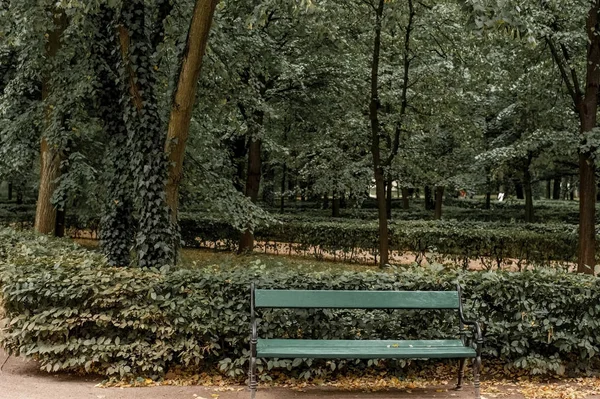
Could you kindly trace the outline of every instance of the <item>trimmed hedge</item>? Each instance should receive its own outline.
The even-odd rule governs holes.
[[[249,331],[249,283],[254,280],[263,288],[402,290],[436,290],[453,289],[457,280],[464,286],[467,314],[484,322],[485,358],[499,358],[510,366],[526,369],[533,373],[562,373],[566,370],[591,370],[596,364],[600,347],[600,286],[597,278],[548,270],[518,273],[500,272],[461,272],[415,267],[384,272],[355,272],[346,271],[310,272],[254,262],[236,267],[212,267],[178,270],[163,274],[136,269],[110,268],[99,254],[82,249],[66,241],[3,230],[0,234],[0,279],[6,318],[1,343],[9,352],[38,360],[44,370],[82,370],[109,375],[161,376],[171,367],[179,365],[208,369],[217,367],[228,375],[244,378],[247,364]],[[457,314],[450,311],[273,310],[262,313],[260,336],[341,339],[411,338],[432,339],[451,335]],[[282,367],[299,376],[328,372],[330,364],[307,360],[271,360],[259,367]],[[384,362],[390,368],[404,366],[402,362]],[[356,367],[365,367],[369,362],[357,362]],[[336,361],[338,369],[349,363]]]
[[[403,221],[390,223],[390,249],[402,252],[413,252],[422,257],[426,253],[435,252],[444,255],[466,267],[470,260],[481,260],[487,268],[501,267],[515,262],[520,269],[528,264],[546,265],[567,264],[576,260],[577,226],[561,224],[524,224],[442,221]],[[376,222],[338,220],[334,221],[312,217],[282,215],[283,223],[258,228],[255,232],[256,239],[269,245],[297,243],[296,252],[309,250],[318,258],[333,254],[347,261],[354,261],[360,258],[361,250],[377,255],[378,248],[378,227]],[[217,247],[229,250],[236,250],[241,235],[236,229],[224,222],[206,217],[186,214],[180,221],[182,238],[188,247]]]

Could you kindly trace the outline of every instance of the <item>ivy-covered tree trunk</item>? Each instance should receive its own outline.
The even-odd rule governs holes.
[[[250,198],[252,202],[256,202],[259,194],[261,173],[261,149],[262,143],[261,139],[251,138],[249,144],[247,177],[245,191],[245,195]],[[249,228],[243,232],[240,240],[239,251],[240,253],[253,251],[254,245],[254,234]],[[262,115],[259,116],[259,121],[262,126]]]
[[[57,187],[57,181],[60,176],[61,158],[60,149],[50,142],[47,133],[52,123],[52,105],[48,103],[52,91],[51,76],[54,70],[54,66],[50,66],[46,69],[42,85],[42,99],[45,104],[46,110],[46,132],[43,133],[40,146],[40,176],[34,228],[38,233],[45,234],[56,233],[56,208],[52,202],[52,198]],[[52,64],[57,54],[61,47],[61,37],[68,24],[67,18],[65,14],[56,10],[52,10],[53,18],[53,25],[52,30],[47,33],[47,41],[45,47],[45,55],[48,62]]]
[[[119,101],[123,92],[119,82],[119,72],[118,67],[121,63],[118,53],[113,50],[119,45],[116,35],[116,23],[114,11],[109,7],[103,7],[100,13],[95,41],[94,52],[98,85],[97,95],[98,105],[98,113],[103,124],[103,130],[108,142],[105,166],[106,184],[106,196],[100,223],[100,243],[102,251],[107,258],[108,264],[112,266],[128,266],[131,261],[131,253],[135,231],[135,222],[133,218],[134,207],[132,194],[133,190],[132,184],[133,178],[130,171],[129,158],[131,154],[127,130],[124,119],[124,113]]]
[[[159,268],[168,267],[175,262],[175,246],[178,239],[171,226],[165,195],[165,186],[167,166],[164,151],[164,137],[155,89],[156,82],[151,57],[154,50],[151,40],[146,19],[147,12],[143,0],[128,0],[123,3],[118,32],[122,59],[121,77],[126,84],[124,92],[125,119],[131,148],[130,163],[135,180],[136,206],[139,218],[135,241],[138,266]]]
[[[178,218],[179,192],[179,187],[183,174],[183,163],[193,108],[195,104],[197,85],[200,74],[203,59],[216,6],[219,0],[196,0],[187,38],[176,89],[174,94],[165,148],[168,158],[169,169],[166,190],[167,203],[170,209],[171,224],[177,225]]]
[[[384,173],[381,156],[380,139],[379,110],[380,106],[379,91],[379,69],[381,45],[382,20],[385,0],[379,0],[376,12],[375,32],[372,63],[371,68],[371,94],[369,110],[371,129],[371,149],[373,160],[375,182],[376,184],[376,197],[378,209],[379,237],[379,263],[381,267],[385,267],[389,262],[389,248],[388,225]]]
[[[442,216],[443,198],[445,187],[441,186],[436,186],[435,191],[435,208],[434,217],[436,220],[440,220]]]

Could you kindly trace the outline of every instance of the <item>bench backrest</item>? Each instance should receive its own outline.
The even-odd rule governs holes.
[[[255,289],[253,304],[255,308],[322,308],[369,309],[459,309],[460,305],[459,291],[373,291],[315,290],[275,290]]]

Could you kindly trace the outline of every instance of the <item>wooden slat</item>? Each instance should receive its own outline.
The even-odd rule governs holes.
[[[311,340],[267,340],[259,339],[257,347],[257,353],[259,357],[274,358],[318,358],[335,359],[339,358],[362,359],[395,358],[475,358],[475,352],[473,348],[463,346],[460,340],[403,341],[375,340],[325,340],[321,341]]]
[[[330,290],[267,290],[257,289],[255,293],[255,307],[260,308],[336,308],[359,309],[458,309],[459,304],[457,291],[354,291]]]

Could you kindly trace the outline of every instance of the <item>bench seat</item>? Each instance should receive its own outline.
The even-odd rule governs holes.
[[[465,347],[461,340],[319,340],[297,339],[257,339],[257,357],[276,358],[299,358],[356,359],[403,358],[415,359],[422,358],[472,358],[476,356],[476,351],[471,347]]]

